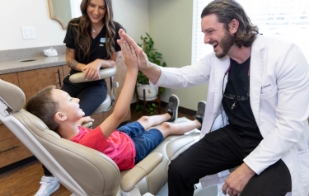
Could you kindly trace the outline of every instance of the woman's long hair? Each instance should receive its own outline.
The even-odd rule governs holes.
[[[229,23],[234,19],[238,20],[239,22],[239,27],[237,31],[234,36],[234,43],[239,47],[243,46],[247,47],[251,46],[256,37],[259,32],[258,27],[252,24],[249,17],[246,14],[244,10],[240,4],[233,0],[214,0],[206,6],[202,12],[201,17],[202,18],[210,14],[215,14],[217,17],[219,22],[224,24],[225,29],[229,32]]]
[[[91,23],[90,19],[87,14],[87,8],[90,2],[90,0],[83,0],[80,6],[81,12],[82,12],[82,16],[81,17],[72,19],[69,23],[70,24],[75,27],[75,28],[77,32],[77,43],[84,55],[84,56],[80,58],[83,59],[87,61],[89,61],[90,57],[91,37]],[[110,0],[104,0],[106,9],[105,15],[102,22],[106,28],[107,32],[106,33],[106,41],[105,45],[107,53],[107,58],[108,60],[115,51],[115,43],[114,38],[117,32],[115,32],[115,28],[116,24],[121,25],[113,20],[113,16],[112,1]]]

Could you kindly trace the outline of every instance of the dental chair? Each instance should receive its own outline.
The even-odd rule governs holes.
[[[72,192],[72,195],[81,196],[127,196],[156,195],[166,182],[168,165],[170,161],[198,140],[199,136],[198,131],[185,135],[179,136],[169,136],[143,160],[130,170],[120,172],[116,164],[108,157],[97,151],[62,138],[56,133],[50,130],[40,119],[23,109],[26,100],[23,91],[18,87],[0,79],[0,119],[16,136],[48,169],[66,188]]]

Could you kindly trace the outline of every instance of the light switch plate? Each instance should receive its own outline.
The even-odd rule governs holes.
[[[21,27],[22,29],[23,40],[24,39],[35,39],[36,37],[35,30],[33,26],[25,26]]]

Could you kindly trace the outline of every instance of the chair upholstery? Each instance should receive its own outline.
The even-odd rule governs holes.
[[[143,160],[130,170],[122,172],[120,172],[116,164],[108,157],[97,151],[62,138],[56,133],[52,131],[39,119],[22,108],[25,102],[25,95],[19,87],[4,81],[0,79],[0,119],[16,136],[59,180],[63,185],[76,195],[89,195],[93,196],[118,195],[132,195],[137,196],[150,193],[155,195],[165,183],[167,179],[167,170],[170,160],[174,158],[181,152],[198,140],[198,133],[194,133],[181,136],[170,136],[163,141],[158,147]]]

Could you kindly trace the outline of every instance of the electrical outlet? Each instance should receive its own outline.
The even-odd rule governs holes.
[[[21,27],[22,29],[23,40],[24,39],[35,39],[36,37],[35,30],[33,26],[25,26]]]

